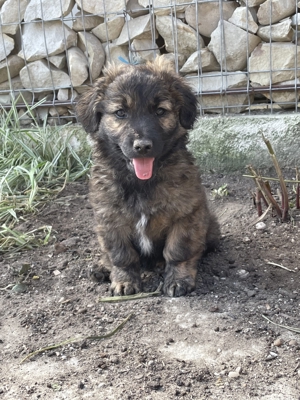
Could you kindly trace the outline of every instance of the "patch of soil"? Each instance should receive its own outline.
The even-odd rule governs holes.
[[[233,399],[300,400],[300,338],[296,333],[270,323],[262,315],[279,324],[299,328],[299,243],[300,235],[298,215],[294,212],[292,222],[282,223],[270,214],[265,220],[266,228],[258,231],[253,223],[257,217],[249,191],[254,189],[252,181],[239,175],[205,175],[203,180],[210,198],[212,189],[227,184],[229,195],[211,201],[222,225],[222,238],[219,250],[208,255],[200,264],[196,291],[189,296],[180,298],[158,297],[114,304],[98,302],[99,296],[109,296],[109,283],[99,284],[91,281],[86,271],[99,261],[97,242],[93,227],[93,214],[88,200],[86,183],[71,184],[53,201],[26,223],[26,228],[35,228],[45,225],[53,225],[55,243],[30,251],[3,257],[0,261],[1,284],[0,299],[0,400],[44,399],[50,400],[115,399]],[[132,312],[132,317],[120,332],[105,340],[84,340],[39,354],[20,364],[21,359],[32,351],[76,337],[108,334]],[[15,275],[25,263],[31,265],[28,292],[17,294],[3,288],[15,281]],[[145,271],[142,276],[147,290],[154,290],[162,279],[161,271]],[[267,260],[287,266],[291,271],[267,264]]]

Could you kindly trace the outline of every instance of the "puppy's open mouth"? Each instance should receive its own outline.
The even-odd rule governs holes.
[[[134,158],[133,157],[132,162],[136,176],[141,180],[146,180],[151,178],[152,176],[153,170],[153,166],[154,158]]]

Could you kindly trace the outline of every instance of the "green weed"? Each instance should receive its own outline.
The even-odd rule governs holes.
[[[40,126],[35,118],[34,109],[42,104],[40,102],[32,106],[27,105],[26,113],[34,121],[30,127],[23,127],[20,122],[15,103],[8,111],[4,109],[0,110],[0,228],[0,253],[7,250],[7,242],[11,246],[13,236],[22,238],[19,248],[24,248],[24,234],[13,230],[16,223],[30,212],[35,212],[64,188],[67,182],[74,181],[85,176],[88,172],[91,164],[90,151],[89,147],[84,151],[76,149],[72,143],[75,139],[76,128],[63,126],[51,127],[46,125]],[[13,247],[17,246],[17,239]],[[28,235],[33,237],[32,232]]]

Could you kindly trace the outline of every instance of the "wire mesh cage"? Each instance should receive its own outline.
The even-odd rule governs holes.
[[[242,0],[238,1],[210,0],[187,1],[181,0],[0,0],[0,103],[3,109],[8,109],[14,104],[24,124],[31,122],[25,107],[36,105],[35,114],[37,119],[52,124],[60,124],[76,120],[73,108],[77,96],[86,90],[102,74],[104,69],[110,62],[135,64],[150,61],[160,55],[172,61],[177,72],[185,77],[198,97],[200,114],[238,114],[242,115],[269,112],[297,111],[300,85],[300,49],[298,45],[300,18],[298,11],[299,2],[295,0]]]

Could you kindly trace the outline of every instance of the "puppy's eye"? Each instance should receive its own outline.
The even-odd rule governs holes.
[[[118,118],[122,119],[127,117],[127,113],[122,109],[118,110],[115,112],[115,114],[117,117]]]
[[[166,110],[162,108],[157,108],[156,110],[156,114],[157,116],[161,116],[165,114],[166,112]]]

